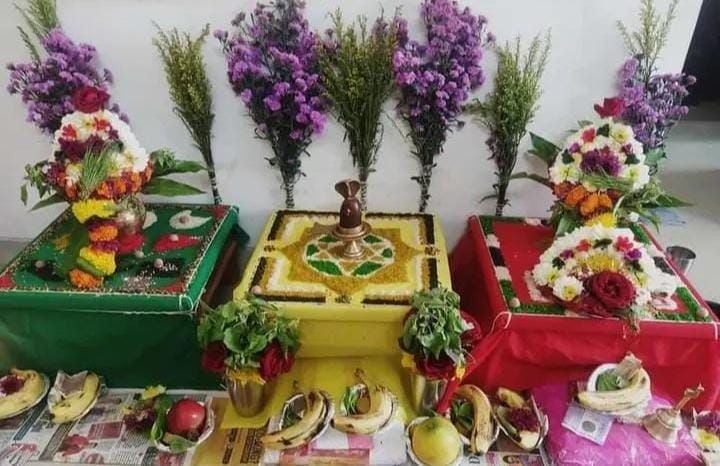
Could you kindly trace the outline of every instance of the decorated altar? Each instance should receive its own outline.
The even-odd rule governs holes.
[[[473,368],[466,380],[484,386],[507,386],[522,389],[545,384],[582,379],[591,368],[605,361],[619,359],[630,350],[653,372],[653,389],[671,399],[679,397],[689,380],[701,382],[706,389],[694,406],[705,409],[717,406],[720,401],[720,344],[718,340],[718,321],[692,286],[665,257],[649,230],[639,225],[632,228],[638,240],[647,244],[660,268],[680,278],[683,282],[672,298],[676,305],[674,309],[658,313],[652,320],[640,320],[639,328],[635,330],[622,320],[596,318],[578,315],[547,299],[536,287],[530,274],[541,254],[553,240],[552,230],[535,219],[482,217],[473,216],[468,221],[467,230],[452,253],[450,262],[454,288],[461,295],[463,308],[478,320],[487,336],[472,354]]]
[[[107,279],[101,289],[81,290],[74,288],[56,272],[73,252],[69,241],[74,229],[83,228],[73,220],[69,210],[63,213],[0,272],[0,372],[12,367],[35,367],[49,373],[59,370],[78,371],[90,368],[101,373],[115,386],[141,386],[160,377],[167,385],[179,387],[203,387],[216,386],[211,378],[201,372],[195,334],[195,312],[216,268],[222,268],[221,274],[229,271],[227,254],[234,255],[237,264],[237,245],[247,242],[247,237],[237,224],[237,209],[226,206],[149,204],[143,232],[144,242],[141,250],[119,257],[116,273]],[[233,250],[226,249],[232,239]]]

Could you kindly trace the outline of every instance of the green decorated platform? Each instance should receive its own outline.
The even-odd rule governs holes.
[[[11,367],[30,367],[49,373],[62,369],[69,372],[90,369],[104,375],[113,386],[140,386],[154,379],[175,387],[210,387],[217,384],[216,380],[201,373],[195,334],[195,312],[209,282],[218,280],[216,266],[227,253],[237,255],[237,244],[244,245],[249,239],[238,225],[237,209],[227,206],[163,204],[147,204],[148,213],[143,232],[145,240],[140,252],[118,257],[116,274],[107,279],[100,290],[75,290],[60,274],[65,262],[74,254],[72,236],[78,226],[69,211],[64,212],[0,272],[0,373]],[[230,250],[226,246],[232,242],[236,246]]]

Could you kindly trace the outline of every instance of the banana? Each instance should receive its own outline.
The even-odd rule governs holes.
[[[7,395],[0,398],[0,420],[9,417],[27,408],[38,401],[38,398],[43,395],[45,388],[45,380],[37,371],[27,370],[11,369],[10,374],[1,379],[6,380],[12,378],[20,381],[22,385],[18,391]]]
[[[358,369],[355,374],[361,381],[365,388],[369,401],[369,408],[366,413],[358,414],[347,414],[343,415],[339,414],[334,417],[332,421],[332,426],[336,429],[346,433],[367,435],[371,435],[377,432],[388,424],[392,419],[396,410],[396,401],[394,395],[386,387],[379,385],[371,386],[366,379],[363,371]]]
[[[306,408],[301,420],[293,425],[275,432],[269,433],[261,437],[261,441],[265,448],[271,449],[282,450],[298,447],[308,443],[327,422],[327,415],[331,411],[332,403],[328,394],[322,391],[312,391],[306,395]]]
[[[61,400],[48,408],[52,416],[52,422],[56,424],[61,424],[73,421],[81,417],[96,400],[101,386],[100,377],[93,373],[88,373],[85,379],[83,387],[81,391]]]
[[[639,369],[629,381],[629,385],[622,389],[618,390],[598,392],[583,391],[578,393],[577,397],[579,402],[584,406],[593,410],[606,412],[625,411],[640,405],[648,400],[651,395],[649,374],[643,369]]]
[[[489,400],[483,391],[476,386],[467,384],[459,387],[455,393],[455,396],[465,399],[471,402],[473,406],[473,427],[471,432],[470,445],[471,452],[475,454],[485,454],[490,448],[494,440],[494,433],[495,427],[492,415],[492,407]]]

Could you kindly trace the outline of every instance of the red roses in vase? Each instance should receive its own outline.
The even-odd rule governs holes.
[[[453,292],[440,287],[429,291],[417,292],[413,299],[413,307],[404,320],[402,333],[399,344],[403,353],[403,365],[414,372],[432,380],[448,380],[463,374],[466,363],[466,356],[477,344],[483,336],[479,326],[471,316],[459,310],[459,296]]]
[[[198,328],[198,338],[203,351],[201,363],[204,370],[238,380],[252,380],[259,383],[266,383],[287,372],[292,368],[299,345],[298,321],[284,318],[278,308],[258,298],[248,298],[247,300],[231,302],[207,312],[202,316]]]

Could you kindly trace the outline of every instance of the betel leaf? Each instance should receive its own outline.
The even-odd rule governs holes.
[[[599,391],[614,391],[623,388],[626,384],[622,377],[617,374],[614,369],[610,369],[600,374],[597,379],[596,384],[596,389]]]
[[[65,202],[67,201],[59,194],[55,193],[49,197],[41,200],[36,203],[30,210],[33,211],[52,205]]]
[[[560,218],[556,231],[556,236],[561,236],[567,233],[572,231],[581,225],[580,221],[574,213],[566,211]]]
[[[551,142],[534,133],[530,132],[532,147],[528,152],[538,157],[548,165],[552,165],[560,152],[560,148]]]
[[[283,411],[282,426],[283,429],[290,427],[298,423],[302,418],[295,410],[289,407]]]
[[[465,400],[453,400],[451,404],[451,417],[452,421],[466,431],[471,431],[474,424],[474,415],[472,403]]]
[[[165,433],[162,438],[162,442],[167,445],[172,453],[177,454],[185,452],[195,446],[195,442],[180,436],[173,434],[169,433]]]
[[[153,177],[149,183],[145,185],[142,191],[145,194],[165,196],[169,197],[200,194],[205,192],[188,184],[169,179],[158,177]]]
[[[150,155],[154,170],[153,175],[156,177],[162,177],[170,174],[183,173],[192,173],[204,170],[207,168],[201,163],[193,161],[185,161],[177,160],[174,153],[168,149],[160,149],[152,152]]]

